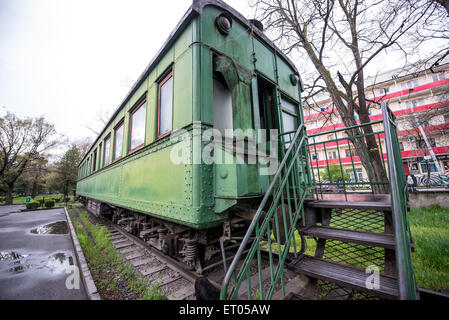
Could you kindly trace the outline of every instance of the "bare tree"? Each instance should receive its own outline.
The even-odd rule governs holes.
[[[96,135],[100,135],[101,129],[106,126],[109,121],[111,117],[111,112],[106,110],[101,109],[97,112],[96,117],[93,124],[91,121],[83,126],[88,129],[93,133]]]
[[[431,1],[411,0],[379,0],[375,1],[353,0],[319,0],[311,1],[279,0],[258,0],[253,2],[257,17],[264,22],[271,37],[288,53],[296,50],[305,55],[316,71],[314,80],[311,81],[305,99],[310,98],[324,91],[329,95],[346,128],[357,126],[356,115],[362,124],[370,122],[369,109],[372,102],[365,97],[365,68],[382,53],[393,48],[407,52],[401,40],[426,19],[430,18],[441,6]],[[347,129],[346,134],[351,137],[364,134],[365,138],[350,138],[363,166],[372,173],[371,181],[383,181],[387,179],[373,131],[372,126],[368,125],[360,129]],[[386,193],[388,188],[384,185],[376,185],[374,188],[377,193]],[[368,158],[364,154],[364,150],[368,150]]]
[[[82,156],[83,157],[86,155],[90,148],[93,143],[93,139],[89,138],[85,138],[83,139],[74,141],[73,143],[72,141],[72,145],[76,146],[79,149]]]
[[[443,6],[449,16],[449,0],[430,0],[433,1],[441,5],[442,6]]]
[[[47,152],[56,146],[58,143],[54,136],[56,133],[54,126],[46,122],[44,118],[28,119],[21,119],[17,117],[11,112],[7,112],[6,116],[0,119],[0,187],[6,194],[6,204],[12,204],[12,193],[16,182],[30,163],[39,159]]]

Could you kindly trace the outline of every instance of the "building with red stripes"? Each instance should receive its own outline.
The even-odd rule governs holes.
[[[449,63],[444,63],[433,69],[434,73],[428,70],[416,70],[413,66],[387,72],[372,78],[368,78],[366,82],[372,84],[366,89],[366,94],[369,99],[374,101],[385,100],[396,116],[399,140],[406,173],[415,175],[436,174],[449,174]],[[345,137],[344,131],[334,134],[323,134],[327,131],[344,128],[342,121],[330,98],[322,97],[312,103],[306,103],[304,107],[304,117],[308,134],[315,143],[311,149],[312,166],[320,169],[330,163],[341,163],[344,169],[354,178],[368,180],[368,173],[362,166],[359,159],[355,154]],[[380,132],[376,137],[380,143],[383,156],[386,161],[383,128],[383,123],[373,125],[375,132]],[[382,113],[379,105],[373,103],[370,107],[370,117],[372,121],[382,120]]]

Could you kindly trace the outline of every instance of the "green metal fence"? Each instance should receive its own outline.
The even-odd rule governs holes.
[[[384,120],[380,120],[351,127],[317,133],[309,136],[309,152],[312,181],[315,186],[314,190],[317,198],[322,198],[323,194],[331,193],[332,194],[339,193],[344,194],[346,200],[348,200],[348,194],[355,193],[376,193],[375,185],[389,187],[389,182],[386,164],[387,158],[382,142],[384,139],[385,133],[382,124]],[[363,168],[362,173],[356,170],[362,170],[360,152],[367,160],[369,151],[365,140],[370,136],[374,138],[377,144],[385,179],[375,179],[373,172],[374,168],[370,166]],[[358,153],[354,144],[355,138],[363,142],[359,148]],[[373,128],[372,132],[366,132],[365,128],[369,127]],[[357,133],[349,135],[348,132]]]

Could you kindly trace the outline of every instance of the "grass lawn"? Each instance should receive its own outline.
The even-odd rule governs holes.
[[[415,252],[412,254],[415,276],[419,286],[423,288],[437,291],[449,288],[449,211],[435,206],[427,208],[417,209],[411,210],[408,216],[412,234],[415,242]]]
[[[111,241],[106,227],[97,225],[90,222],[88,214],[84,209],[78,208],[73,208],[68,210],[78,238],[93,277],[95,283],[99,291],[101,297],[105,300],[162,300],[166,299],[165,295],[160,291],[157,281],[148,285],[146,280],[141,274],[134,270],[130,263],[116,250]]]
[[[449,211],[436,206],[426,208],[411,210],[408,215],[412,234],[415,244],[415,250],[412,254],[415,276],[419,287],[426,289],[437,291],[449,288]],[[316,245],[315,240],[306,237],[307,245],[306,255],[314,256]],[[346,262],[350,262],[352,265],[363,268],[358,262],[357,255],[353,254],[349,250],[346,254]],[[295,236],[296,247],[298,251],[301,246],[301,241],[299,236],[296,231]],[[334,257],[329,260],[334,260],[339,263],[339,257],[331,252],[330,248],[327,248],[328,255]],[[343,250],[347,247],[355,248],[355,244],[349,245],[341,243],[339,250]],[[277,251],[278,246],[274,239],[272,235],[272,250]],[[382,261],[383,253],[376,252],[372,254],[380,255],[378,260]],[[344,215],[339,218],[344,228]],[[262,247],[267,248],[266,242],[262,242]],[[290,252],[293,252],[293,244],[290,248]],[[366,250],[364,246],[360,246],[361,250]]]

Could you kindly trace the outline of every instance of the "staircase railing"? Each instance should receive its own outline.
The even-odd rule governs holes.
[[[288,148],[283,157],[280,165],[255,215],[224,279],[220,299],[238,299],[243,292],[250,299],[270,300],[278,290],[285,297],[284,266],[288,253],[297,256],[297,234],[295,235],[295,227],[300,221],[304,221],[304,213],[303,204],[310,185],[309,180],[306,133],[304,125],[302,125],[295,131],[280,134],[281,150]],[[268,256],[269,266],[269,286],[263,278],[263,272],[262,255]],[[251,276],[251,266],[257,268],[256,279]],[[249,252],[243,257],[246,249],[250,244]],[[289,141],[285,140],[294,133],[294,137]],[[301,250],[305,242],[301,240]],[[245,280],[246,288],[241,286]],[[255,280],[255,284],[250,282]]]
[[[382,103],[382,112],[384,121],[385,141],[388,157],[388,162],[390,181],[390,187],[393,217],[393,223],[395,239],[395,243],[396,263],[398,272],[399,292],[399,298],[402,300],[410,300],[419,298],[413,269],[410,244],[411,234],[407,216],[408,206],[408,189],[407,182],[402,160],[395,121],[395,116],[384,101]]]
[[[382,143],[384,136],[383,120],[372,121],[372,122],[359,124],[352,127],[345,127],[333,130],[315,133],[308,136],[309,145],[308,143],[312,183],[315,185],[314,191],[317,199],[325,199],[327,194],[341,194],[345,201],[349,201],[350,196],[356,194],[375,194],[376,186],[381,187],[388,187],[390,183],[387,177],[387,169],[385,163],[387,160],[387,154],[383,148]],[[364,141],[370,137],[374,139],[378,147],[385,179],[376,179],[371,167],[370,166],[365,170],[362,171],[360,153],[367,159],[369,151],[366,143],[361,143],[361,150],[357,151],[354,142],[355,139]],[[355,132],[358,134],[348,135],[347,132]],[[366,127],[371,127],[371,131],[365,131]]]
[[[304,224],[304,199],[314,193],[322,193],[322,186],[339,183],[332,182],[321,182],[318,160],[315,175],[313,158],[307,158],[320,144],[327,145],[321,140],[317,142],[312,135],[313,141],[309,144],[304,125],[300,125],[296,132],[281,133],[281,153],[288,146],[281,163],[255,215],[224,279],[220,299],[240,299],[244,292],[248,299],[270,300],[276,292],[285,297],[284,265],[289,255],[295,257],[304,252],[305,239],[296,232],[297,227]],[[372,181],[368,184],[371,193],[375,183],[389,185],[391,196],[396,259],[400,299],[418,299],[418,293],[412,265],[410,240],[411,236],[407,215],[408,205],[408,188],[400,150],[394,114],[386,104],[382,104],[383,121],[372,122],[370,125],[383,123],[383,129],[371,133],[377,137],[383,163],[386,159],[388,163],[383,169],[388,169],[388,181]],[[335,140],[338,149],[340,145],[348,145],[353,170],[355,169],[350,146],[351,137],[337,137],[335,132],[335,138],[326,142],[331,144]],[[267,268],[262,266],[262,256],[268,257],[269,281],[265,280]],[[339,150],[339,158],[336,162],[343,180],[344,173]],[[382,136],[384,136],[386,154],[382,149]],[[349,183],[344,183],[343,189],[346,195]],[[326,156],[327,170],[330,176],[329,161]],[[289,141],[285,140],[294,133],[294,137]],[[257,273],[251,272],[251,268],[257,268]],[[356,177],[354,184],[360,184]],[[246,287],[242,286],[245,280]]]

